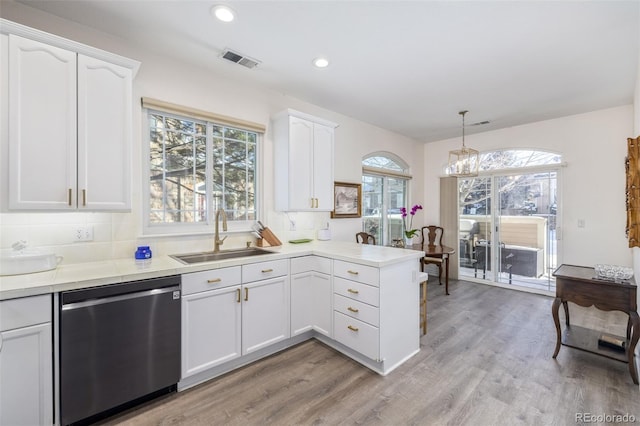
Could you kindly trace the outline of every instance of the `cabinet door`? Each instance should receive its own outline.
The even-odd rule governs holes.
[[[233,359],[239,357],[241,353],[241,314],[240,285],[183,296],[182,301],[182,379]]]
[[[306,120],[296,117],[289,117],[289,210],[311,210],[313,206],[312,198],[315,196],[312,194],[313,178],[313,150],[314,124]]]
[[[313,194],[317,201],[316,210],[332,211],[334,207],[334,128],[315,123],[314,126],[313,167]]]
[[[243,355],[250,353],[290,337],[289,304],[289,278],[285,276],[243,285],[242,332],[242,349]]]
[[[131,210],[130,170],[130,157],[132,133],[132,73],[130,69],[78,54],[78,208],[97,210]]]
[[[76,165],[76,53],[13,35],[9,35],[9,137],[9,206],[13,209],[75,209]]]
[[[316,331],[329,337],[333,336],[332,317],[333,307],[331,277],[332,276],[314,271],[313,276],[312,308],[314,320],[314,328]]]
[[[52,374],[52,344],[51,325],[49,323],[15,329],[0,333],[0,400],[0,425],[49,425],[53,423]]]
[[[294,336],[313,329],[314,321],[314,307],[313,290],[315,278],[313,270],[312,271],[291,275],[291,335]]]
[[[331,276],[314,271],[308,271],[308,272],[297,274],[291,276],[291,335],[294,336],[303,333],[312,329],[327,336],[331,337],[332,333],[332,299]]]

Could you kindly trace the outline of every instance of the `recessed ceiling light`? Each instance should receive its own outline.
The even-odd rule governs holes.
[[[226,22],[232,22],[235,18],[235,14],[233,10],[227,6],[223,5],[215,5],[211,10],[212,15],[221,21]]]
[[[328,66],[329,65],[329,61],[326,58],[320,57],[317,58],[313,60],[313,65],[318,68],[324,68]]]

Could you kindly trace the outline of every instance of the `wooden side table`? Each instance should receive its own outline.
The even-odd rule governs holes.
[[[633,280],[622,283],[617,283],[610,281],[595,279],[596,274],[594,268],[569,265],[561,265],[553,274],[556,278],[556,297],[552,306],[552,312],[557,334],[557,341],[553,358],[557,357],[561,344],[567,346],[590,352],[616,360],[628,363],[631,376],[634,383],[638,384],[638,374],[635,366],[634,357],[635,348],[640,336],[640,318],[637,312],[637,287]],[[625,341],[625,348],[624,352],[598,345],[598,339],[602,333],[595,330],[570,325],[568,302],[572,302],[584,307],[594,306],[602,311],[620,311],[629,315],[626,337],[614,336]],[[564,307],[566,322],[565,332],[562,334],[558,311],[561,303]]]

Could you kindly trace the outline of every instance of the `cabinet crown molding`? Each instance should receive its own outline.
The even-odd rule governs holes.
[[[113,64],[119,65],[132,70],[132,78],[135,78],[141,64],[140,62],[132,59],[109,52],[71,40],[23,25],[15,22],[0,18],[0,33],[9,35],[12,34],[21,36],[26,38],[69,50],[78,53],[88,56],[106,61]]]

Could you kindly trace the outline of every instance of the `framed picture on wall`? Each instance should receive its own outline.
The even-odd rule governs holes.
[[[361,184],[338,182],[334,182],[334,209],[330,216],[333,218],[357,218],[361,217],[362,206],[361,195]]]

